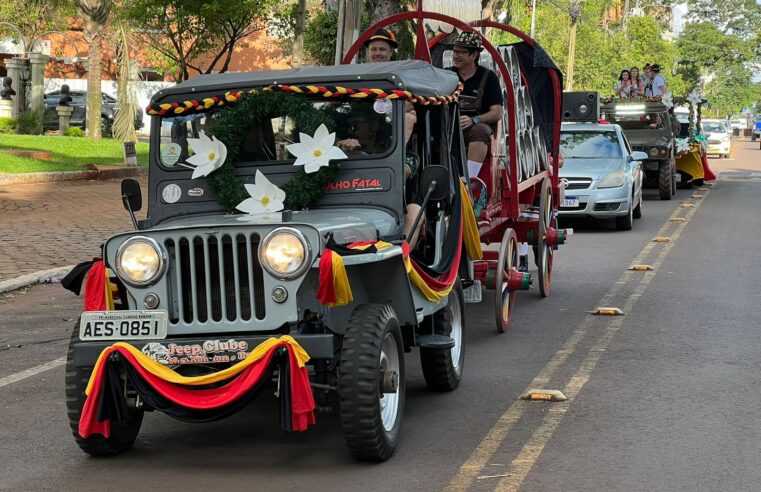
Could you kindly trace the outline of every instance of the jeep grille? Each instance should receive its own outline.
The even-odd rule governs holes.
[[[241,320],[265,319],[265,305],[262,269],[258,259],[259,234],[212,234],[191,235],[171,238],[165,241],[169,259],[169,318],[171,324],[210,323]]]

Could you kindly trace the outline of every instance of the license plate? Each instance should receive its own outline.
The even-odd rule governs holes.
[[[464,303],[480,303],[482,300],[482,287],[480,281],[476,280],[473,285],[463,290],[464,298]]]
[[[564,208],[577,207],[579,206],[579,202],[578,198],[574,197],[570,197],[566,196],[561,202],[560,208]]]
[[[147,311],[135,310],[133,311],[100,311],[84,312],[81,317],[79,332],[81,341],[114,340],[136,340],[163,339],[167,337],[168,317],[167,311]]]

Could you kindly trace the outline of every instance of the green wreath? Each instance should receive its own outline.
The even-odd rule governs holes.
[[[244,96],[236,105],[223,109],[209,133],[221,141],[227,147],[227,157],[225,163],[210,175],[211,189],[227,213],[235,213],[237,205],[249,197],[242,180],[236,173],[232,163],[236,160],[248,129],[253,124],[258,124],[264,119],[284,115],[292,117],[296,125],[296,131],[312,135],[322,123],[332,132],[335,128],[334,122],[312,104],[309,98],[296,94],[261,91]],[[315,173],[308,174],[302,169],[288,182],[281,188],[286,192],[285,209],[301,210],[309,207],[322,197],[325,189],[335,177],[339,166],[336,162],[332,162]]]

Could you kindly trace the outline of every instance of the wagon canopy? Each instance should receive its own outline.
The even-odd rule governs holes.
[[[151,103],[170,102],[177,99],[179,95],[186,96],[190,93],[214,93],[280,84],[285,85],[338,85],[354,88],[376,88],[388,91],[393,89],[409,91],[418,96],[431,97],[448,96],[455,92],[459,84],[457,76],[452,72],[436,68],[425,62],[417,60],[404,60],[391,62],[327,66],[311,66],[297,69],[231,73],[201,75],[159,92],[152,98]]]

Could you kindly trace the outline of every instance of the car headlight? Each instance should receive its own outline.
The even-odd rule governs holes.
[[[118,249],[116,255],[116,269],[120,278],[130,285],[141,287],[154,283],[163,273],[166,263],[165,254],[156,241],[150,238],[142,236],[136,236],[125,241]]]
[[[618,171],[605,175],[600,181],[597,188],[610,188],[623,186],[626,180],[626,174],[622,171]]]
[[[649,153],[650,157],[657,157],[658,153],[658,148],[656,147],[652,147],[654,148],[650,148]]]
[[[261,263],[266,270],[275,277],[282,279],[290,279],[295,278],[302,274],[309,265],[309,252],[306,240],[301,232],[292,228],[279,228],[270,232],[264,239],[259,248],[259,255]]]

